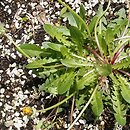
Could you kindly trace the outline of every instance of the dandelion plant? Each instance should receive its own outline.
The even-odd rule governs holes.
[[[130,25],[124,9],[120,9],[115,15],[117,16],[113,19],[107,19],[106,13],[110,5],[110,0],[105,11],[100,4],[99,9],[94,17],[90,19],[90,20],[87,24],[86,19],[86,13],[83,5],[80,6],[80,10],[79,14],[75,13],[70,7],[60,0],[57,1],[64,6],[59,15],[63,18],[67,18],[67,22],[66,26],[61,24],[57,26],[50,24],[44,24],[43,27],[46,33],[50,35],[52,39],[50,41],[44,42],[41,47],[34,44],[23,44],[18,47],[31,59],[31,63],[25,66],[29,69],[33,69],[38,76],[45,77],[45,82],[41,85],[39,89],[50,93],[56,96],[59,95],[70,96],[62,102],[55,105],[50,108],[51,109],[70,99],[74,94],[76,99],[76,107],[80,109],[80,106],[84,104],[84,107],[79,115],[74,122],[68,129],[69,130],[80,117],[84,111],[90,105],[95,116],[99,117],[102,113],[104,109],[105,99],[110,101],[110,109],[113,113],[117,122],[121,125],[126,125],[126,113],[128,109],[130,102],[130,45],[129,41],[130,37]],[[82,100],[88,99],[83,104],[78,102],[82,96]],[[45,109],[38,112],[44,112],[47,110]],[[35,60],[32,58],[35,57]]]

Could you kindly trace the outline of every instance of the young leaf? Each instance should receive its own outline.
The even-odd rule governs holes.
[[[101,93],[100,93],[98,90],[95,94],[91,103],[92,105],[92,109],[94,113],[95,116],[100,116],[103,111],[103,105]]]
[[[21,44],[19,47],[28,55],[32,57],[36,56],[39,57],[40,57],[40,54],[43,53],[43,50],[38,46],[34,44]]]

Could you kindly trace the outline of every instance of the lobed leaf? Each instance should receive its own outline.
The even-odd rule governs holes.
[[[63,94],[67,92],[67,90],[68,92],[70,88],[73,84],[75,75],[74,72],[68,72],[70,73],[65,72],[67,73],[61,75],[57,77],[55,77],[51,75],[46,81],[40,88],[41,90],[45,90],[55,95],[56,94]]]
[[[130,57],[128,57],[122,60],[120,61],[122,62],[117,63],[112,66],[112,68],[117,69],[121,69],[130,68]]]
[[[82,78],[78,79],[77,78],[77,82],[76,85],[78,90],[81,90],[85,88],[85,86],[87,86],[91,85],[95,83],[97,79],[97,76],[93,70],[90,71],[83,76]]]
[[[125,101],[129,103],[130,103],[130,82],[129,82],[124,78],[120,76],[117,75],[118,79],[120,83],[120,85],[119,85],[121,90],[121,94]]]
[[[114,84],[113,87],[114,90],[113,91],[112,90],[113,94],[111,99],[113,104],[113,108],[115,112],[115,114],[114,115],[118,123],[123,126],[124,125],[126,124],[126,116],[125,118],[126,113],[126,109],[124,104],[123,103],[122,101],[121,103],[121,96],[119,92],[119,82],[116,77],[112,74],[110,76],[113,81]]]

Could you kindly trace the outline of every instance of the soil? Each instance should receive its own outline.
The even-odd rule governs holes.
[[[47,107],[58,102],[59,98],[61,99],[65,97],[51,98],[53,96],[45,92],[41,93],[38,91],[38,86],[44,82],[44,80],[38,77],[29,70],[25,69],[25,64],[27,64],[27,59],[19,54],[15,49],[15,47],[11,44],[9,42],[5,37],[1,36],[0,39],[0,91],[1,94],[0,99],[0,130],[8,130],[6,129],[13,130],[33,130],[38,121],[42,119],[53,120],[55,113],[56,115],[56,110],[48,111],[47,113],[38,115],[33,119],[29,119],[29,121],[23,121],[24,116],[21,111],[22,107],[27,106],[35,107],[36,109],[40,109],[43,107]],[[47,36],[44,31],[42,27],[42,22],[44,23],[47,19],[46,17],[50,17],[48,21],[55,23],[60,20],[56,17],[52,16],[60,9],[55,6],[55,1],[47,0],[47,4],[45,8],[40,6],[39,0],[0,0],[0,22],[5,24],[7,31],[13,38],[17,43],[21,44],[25,42],[30,43],[28,42],[35,43],[41,45]],[[102,119],[95,121],[94,117],[91,111],[88,109],[84,115],[86,122],[87,126],[80,124],[75,126],[75,130],[91,129],[92,130],[96,129],[97,124],[99,130],[110,130],[114,129],[115,125],[113,114],[111,114],[109,110],[106,109],[102,115]],[[65,104],[61,106],[65,109],[59,113],[58,113],[56,118],[57,124],[52,130],[60,129],[62,130],[66,129],[63,124],[68,124],[69,122],[68,118],[70,115],[70,107]],[[119,4],[116,3],[111,6],[117,9],[123,8],[127,9],[125,3]],[[127,120],[127,125],[122,128],[124,130],[130,130],[130,123],[129,125],[130,120],[129,115],[130,115],[130,111],[128,111],[127,114],[128,115]],[[22,122],[23,126],[19,126],[18,120]],[[47,15],[45,18],[45,10],[49,10]],[[98,5],[92,8],[95,10]],[[13,123],[9,123],[10,120],[13,120]],[[18,116],[14,113],[19,112]],[[111,15],[110,18],[111,18],[115,15]],[[41,14],[42,18],[39,18]],[[100,123],[103,121],[103,125]],[[26,16],[28,18],[26,21]],[[90,124],[92,125],[90,128]],[[119,130],[120,128],[117,126]],[[36,17],[36,22],[35,20]],[[6,121],[6,126],[5,124]]]

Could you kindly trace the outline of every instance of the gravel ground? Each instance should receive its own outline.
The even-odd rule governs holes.
[[[27,70],[24,65],[27,63],[27,59],[23,57],[20,53],[17,52],[12,44],[4,37],[0,37],[0,112],[0,130],[31,130],[35,129],[34,126],[36,124],[42,119],[43,121],[46,117],[46,115],[38,114],[33,119],[29,119],[27,116],[23,115],[21,111],[24,106],[31,106],[37,109],[41,108],[48,103],[52,96],[43,92],[41,94],[38,90],[38,84],[42,84],[43,80],[39,78],[34,74],[33,75],[31,70]],[[28,43],[35,43],[41,45],[43,41],[50,39],[45,33],[42,28],[42,24],[46,22],[52,23],[54,24],[60,22],[61,20],[59,16],[61,5],[53,0],[45,0],[47,1],[41,0],[0,0],[0,22],[4,23],[9,35],[11,35],[17,44]],[[77,122],[76,126],[77,130],[92,130],[105,129],[105,125],[106,125],[105,121],[107,121],[107,129],[109,129],[109,125],[111,124],[110,120],[113,121],[113,117],[111,120],[108,115],[108,119],[103,118],[105,117],[101,117],[99,123],[95,124],[88,124],[88,121],[81,119]],[[87,11],[87,15],[95,15],[95,11],[98,5],[99,0],[89,0],[85,2],[87,0],[65,0],[70,6],[78,12],[79,10],[79,5],[83,2]],[[123,0],[122,1],[112,0],[114,2],[109,11],[110,15],[113,16],[114,10],[118,10],[120,8],[127,8],[127,7]],[[63,127],[65,127],[61,129],[66,129],[68,123],[64,123]],[[117,124],[115,129],[122,130]],[[75,111],[74,116],[75,118],[79,111]],[[105,7],[104,1],[100,1]],[[63,18],[63,22],[67,21]],[[127,130],[126,126],[123,130]]]

